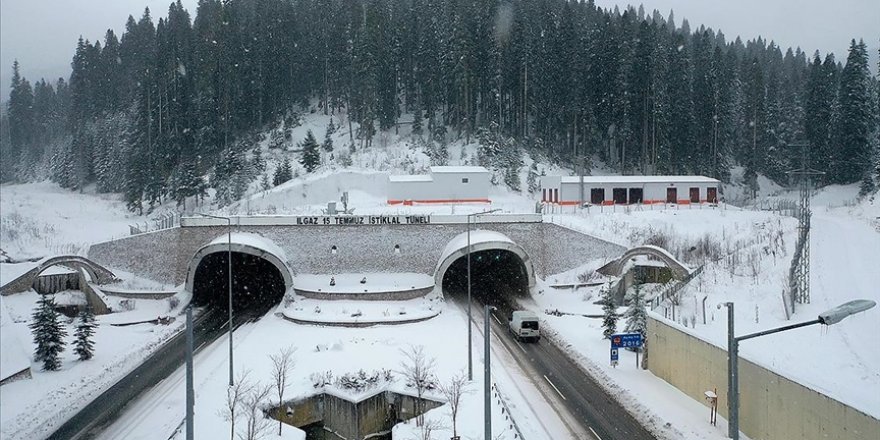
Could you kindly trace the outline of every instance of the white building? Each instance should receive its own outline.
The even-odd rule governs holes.
[[[719,180],[703,176],[583,176],[583,192],[580,188],[581,176],[545,176],[541,178],[542,202],[561,205],[577,205],[582,197],[584,202],[594,205],[674,203],[679,204],[702,203],[718,203]]]
[[[490,203],[488,196],[489,184],[489,173],[486,168],[477,166],[431,166],[429,175],[407,175],[389,176],[388,189],[388,204],[437,203]]]

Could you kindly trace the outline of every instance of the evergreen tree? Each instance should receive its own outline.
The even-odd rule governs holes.
[[[262,156],[262,149],[259,145],[253,149],[253,156],[251,162],[253,169],[256,173],[262,173],[266,168],[266,164],[265,160]]]
[[[533,161],[528,173],[527,180],[527,188],[529,193],[533,194],[539,190],[539,184],[538,180],[539,176],[537,166],[537,162]]]
[[[617,329],[617,321],[619,317],[617,313],[617,308],[614,302],[610,289],[606,287],[607,288],[603,288],[601,296],[602,300],[603,320],[603,335],[605,339],[610,339],[612,335],[616,333]]]
[[[504,179],[504,183],[512,190],[517,192],[521,191],[521,182],[519,172],[520,162],[511,162],[505,169]]]
[[[871,155],[869,135],[874,124],[870,102],[870,75],[868,69],[867,51],[864,42],[852,40],[846,65],[843,70],[840,81],[840,103],[836,130],[838,151],[836,155],[839,159],[835,161],[835,168],[831,176],[833,182],[844,184],[855,182],[862,178],[868,170]]]
[[[305,139],[302,144],[302,156],[299,163],[303,165],[307,172],[313,172],[320,164],[320,157],[319,146],[311,130],[309,130]]]
[[[623,316],[626,319],[625,332],[639,332],[642,336],[642,340],[645,341],[647,329],[647,313],[644,295],[640,285],[635,285],[629,296],[629,306]]]
[[[273,185],[276,186],[288,181],[292,178],[292,171],[291,166],[289,160],[285,157],[282,163],[275,171],[273,179]]]
[[[74,334],[76,339],[74,351],[78,356],[80,360],[88,360],[92,358],[94,354],[94,342],[92,338],[97,326],[94,315],[90,307],[86,307],[79,313],[79,320]]]
[[[59,357],[64,350],[66,344],[64,340],[67,334],[63,325],[59,320],[59,314],[55,309],[54,298],[48,295],[42,295],[39,302],[32,315],[32,321],[29,325],[36,345],[34,360],[43,363],[44,371],[57,371],[61,365]]]
[[[322,147],[326,152],[333,152],[333,143],[332,136],[335,132],[336,128],[333,122],[333,119],[331,118],[326,131]]]

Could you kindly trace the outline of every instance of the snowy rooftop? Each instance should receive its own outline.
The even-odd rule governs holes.
[[[393,175],[389,177],[389,181],[394,182],[429,182],[433,181],[432,176],[428,175]]]
[[[584,183],[596,184],[609,183],[637,184],[640,183],[721,183],[716,179],[704,176],[583,176]],[[561,183],[578,183],[580,180],[580,176],[561,176]]]
[[[0,350],[2,350],[2,356],[0,356],[0,380],[5,379],[30,367],[30,360],[20,339],[21,335],[3,303],[2,297],[0,297]]]
[[[479,166],[431,166],[429,170],[433,173],[488,173],[488,170],[486,168]]]

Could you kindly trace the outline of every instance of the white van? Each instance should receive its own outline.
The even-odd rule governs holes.
[[[522,341],[531,340],[537,341],[540,340],[540,336],[538,316],[535,313],[527,311],[514,311],[511,319],[509,322],[509,330],[517,339]]]

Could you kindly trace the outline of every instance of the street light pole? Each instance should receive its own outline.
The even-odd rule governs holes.
[[[491,422],[491,378],[490,355],[490,336],[491,332],[490,321],[490,310],[496,310],[496,308],[485,304],[484,309],[485,320],[484,325],[484,333],[485,337],[484,342],[484,409],[485,440],[492,440],[491,431],[492,433]]]
[[[227,257],[228,261],[228,328],[229,350],[229,373],[228,384],[230,387],[234,385],[233,373],[233,331],[232,327],[233,311],[232,264],[232,252],[231,229],[231,217],[220,216],[201,213],[198,214],[207,217],[226,220],[227,221],[228,243],[228,253]]]
[[[471,217],[488,214],[500,211],[500,209],[495,209],[483,212],[467,214],[467,272],[468,318],[468,380],[473,381],[472,341],[472,320],[471,305],[472,301],[471,290],[471,246],[470,233]]]
[[[736,337],[734,335],[734,304],[730,302],[723,303],[728,309],[728,371],[728,437],[735,440],[739,440],[739,403],[738,380],[738,345],[740,341],[816,324],[830,325],[835,324],[847,317],[874,307],[877,302],[870,300],[859,299],[842,304],[819,315],[817,319],[771,329]]]

